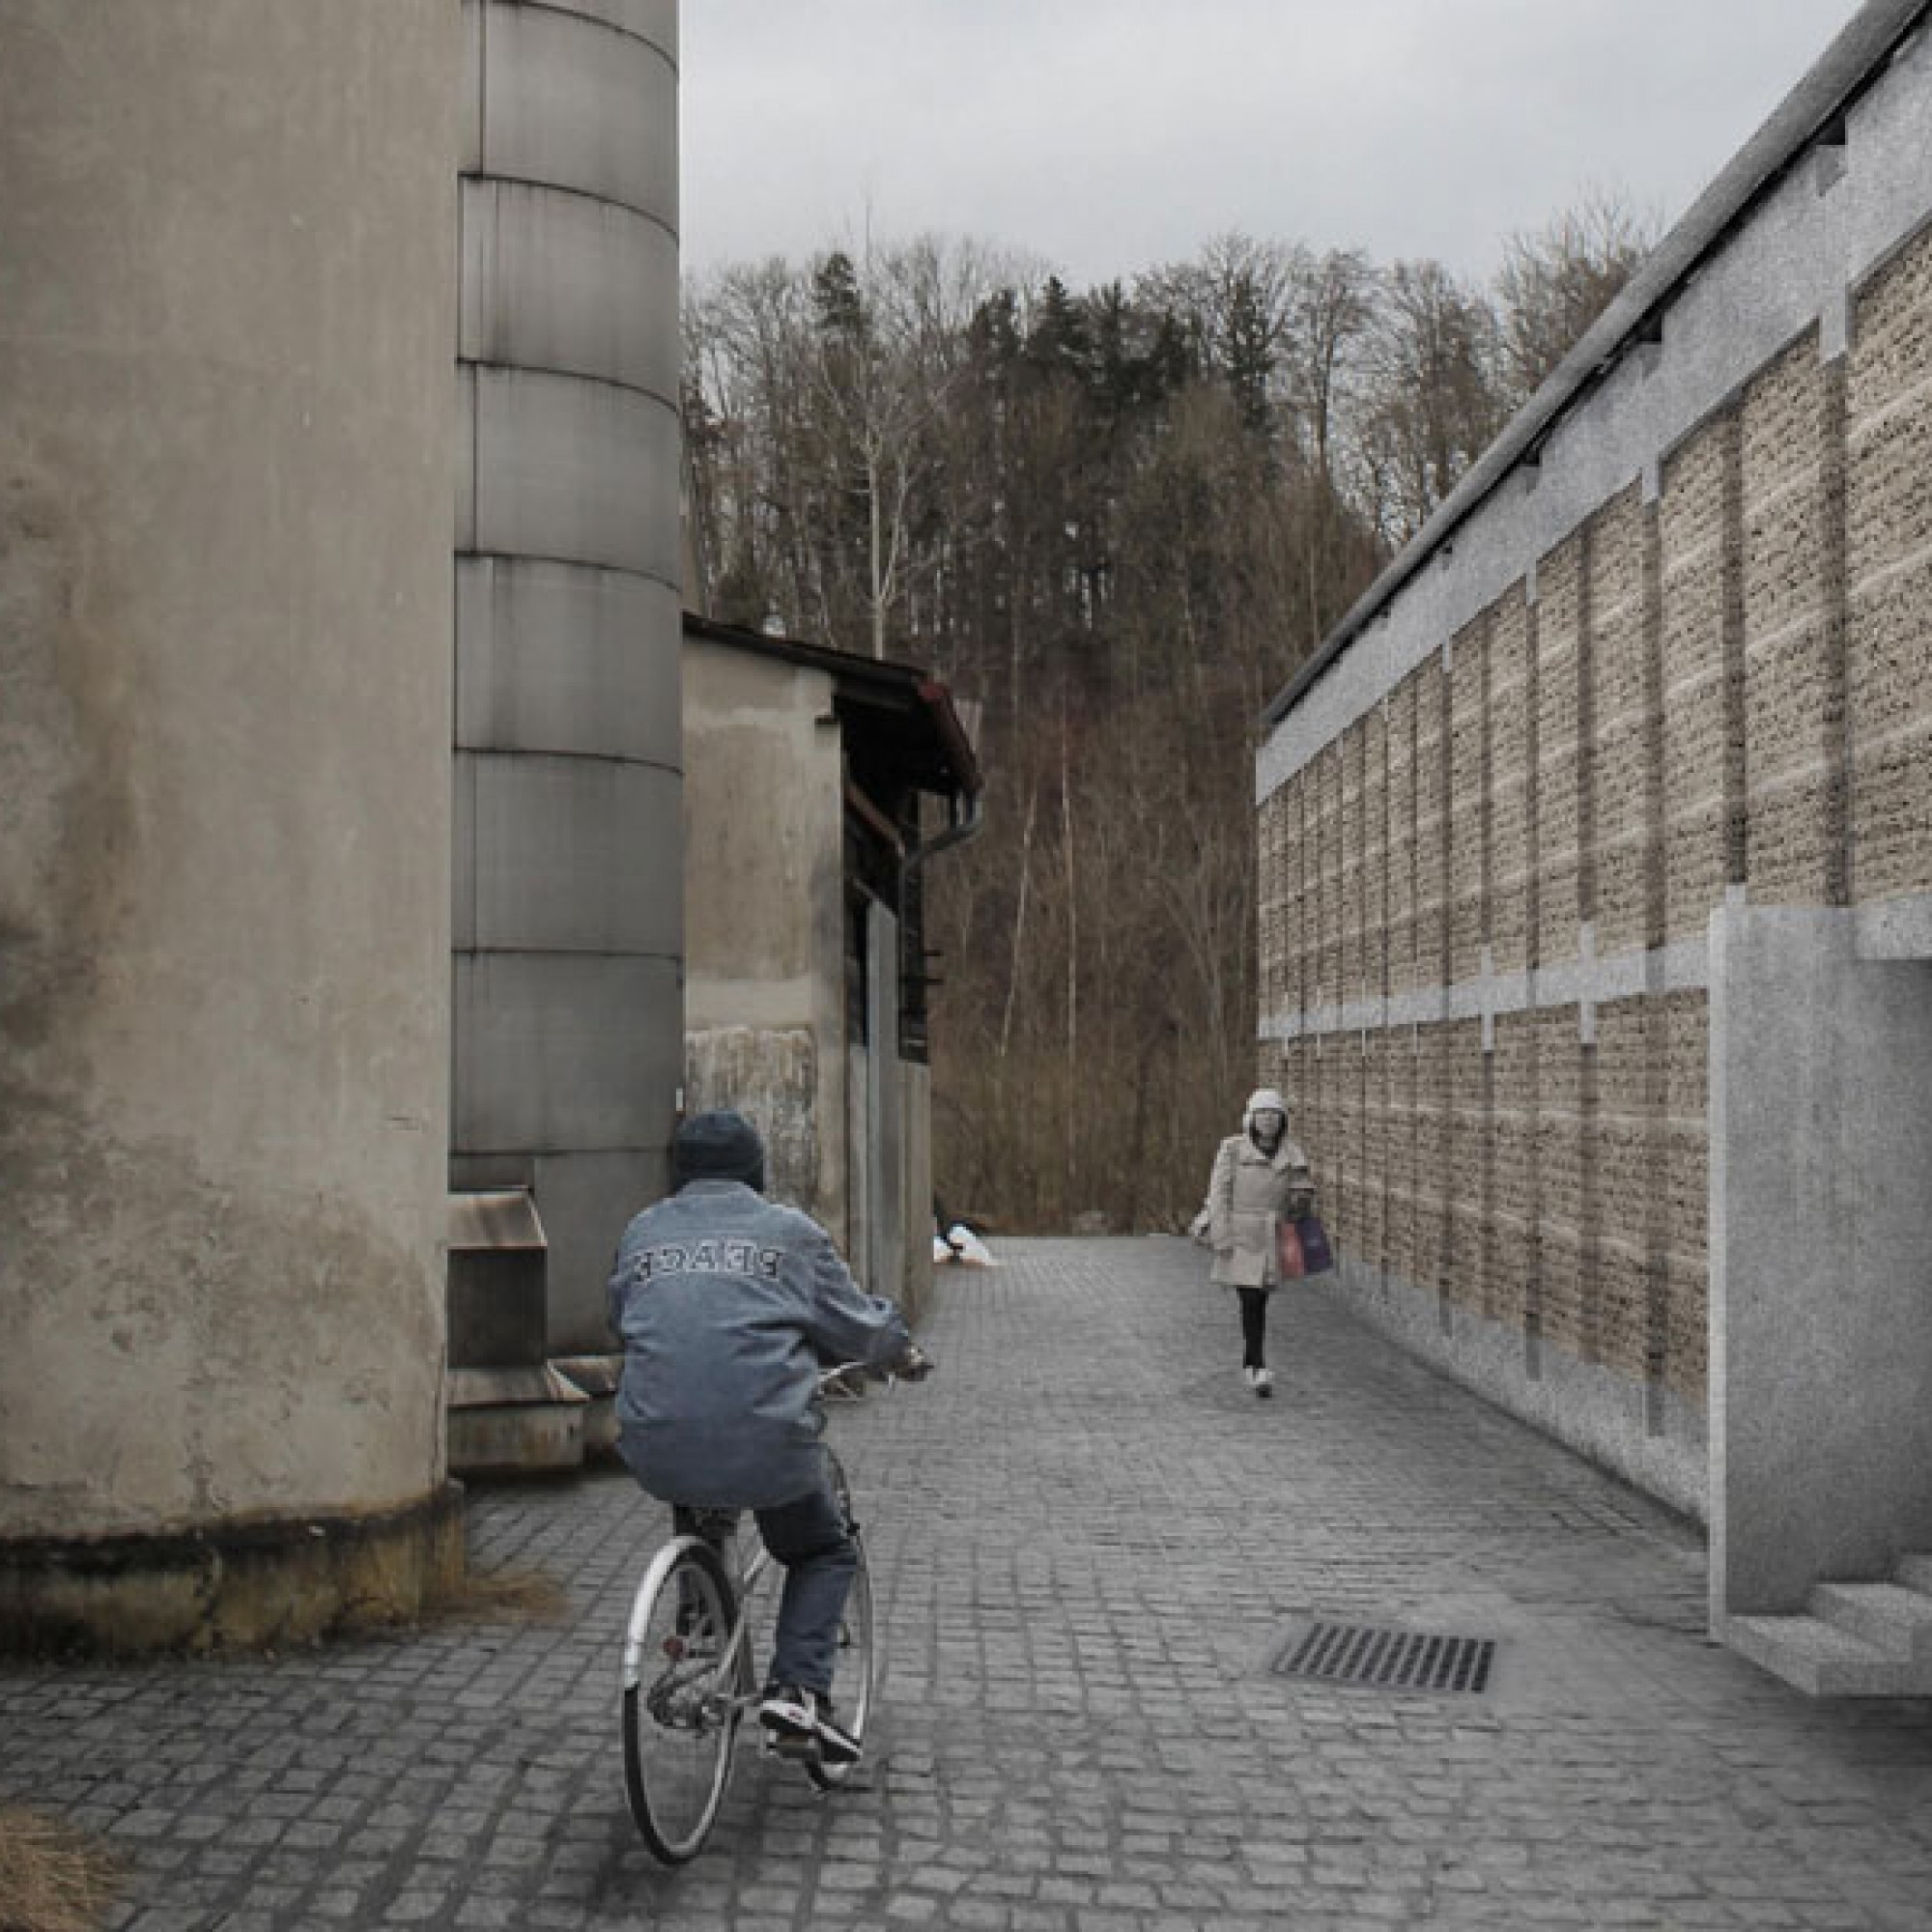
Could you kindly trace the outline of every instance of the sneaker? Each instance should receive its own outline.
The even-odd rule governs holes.
[[[829,1766],[843,1768],[856,1763],[861,1756],[862,1747],[860,1741],[837,1721],[832,1702],[829,1697],[820,1695],[815,1698],[818,1747],[821,1762]]]
[[[770,1747],[781,1755],[812,1758],[824,1764],[845,1766],[857,1761],[861,1753],[861,1743],[837,1722],[831,1700],[823,1694],[789,1686],[776,1686],[767,1690],[758,1710],[759,1722],[768,1730]]]
[[[1251,1371],[1251,1378],[1256,1395],[1261,1398],[1270,1398],[1272,1394],[1273,1378],[1270,1371],[1264,1367]]]
[[[1257,1371],[1251,1366],[1244,1365],[1242,1372],[1244,1379],[1248,1387],[1252,1390],[1256,1387]]]

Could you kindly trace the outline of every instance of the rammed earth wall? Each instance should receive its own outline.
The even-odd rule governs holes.
[[[1776,1384],[1804,1378],[1815,1322],[1932,1372],[1932,1315],[1900,1317],[1889,1284],[1932,1250],[1924,1176],[1894,1171],[1932,1132],[1911,1093],[1850,1091],[1845,1065],[1910,1065],[1932,1039],[1932,996],[1806,1000],[1747,1038],[1739,1030],[1774,930],[1827,988],[1932,956],[1932,61],[1919,5],[1876,0],[1660,248],[1649,268],[1272,708],[1258,767],[1263,1076],[1287,1088],[1345,1259],[1334,1291],[1408,1346],[1713,1525],[1792,1507],[1743,1444],[1807,1422]],[[1909,1415],[1872,1422],[1913,1440],[1922,1496],[1889,1497],[1864,1563],[1932,1512],[1932,1446]],[[1855,1360],[1803,1401],[1860,1408]],[[1804,1117],[1804,1153],[1772,1155],[1762,1121]],[[1755,1594],[1732,1548],[1731,1607]]]

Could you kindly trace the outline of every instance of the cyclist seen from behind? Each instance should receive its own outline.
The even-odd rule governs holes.
[[[779,1749],[845,1765],[859,1757],[859,1743],[837,1722],[831,1696],[839,1628],[857,1556],[825,1473],[817,1386],[821,1366],[849,1363],[918,1378],[930,1370],[894,1303],[861,1290],[824,1229],[801,1211],[764,1199],[764,1150],[756,1130],[740,1113],[718,1109],[682,1122],[669,1149],[672,1195],[636,1215],[622,1236],[609,1286],[609,1314],[626,1354],[617,1405],[620,1455],[647,1492],[672,1505],[677,1533],[705,1533],[699,1512],[753,1511],[764,1546],[784,1571],[775,1647],[758,1716]]]

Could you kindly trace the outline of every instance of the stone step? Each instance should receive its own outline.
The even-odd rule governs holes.
[[[1918,1591],[1932,1594],[1932,1552],[1904,1554],[1897,1565],[1896,1576],[1899,1582]]]
[[[1932,1596],[1901,1583],[1824,1583],[1813,1588],[1806,1605],[1812,1615],[1872,1644],[1902,1662],[1932,1664]]]
[[[1725,1639],[1729,1648],[1808,1694],[1874,1696],[1914,1694],[1918,1674],[1911,1665],[1839,1628],[1810,1616],[1735,1616],[1726,1623]]]

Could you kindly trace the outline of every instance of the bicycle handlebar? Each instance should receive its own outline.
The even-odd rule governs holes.
[[[856,1384],[867,1380],[877,1380],[890,1386],[898,1380],[921,1381],[932,1373],[936,1365],[915,1343],[897,1363],[883,1369],[875,1369],[863,1362],[848,1362],[822,1368],[818,1377],[818,1389],[821,1396],[854,1392]]]

